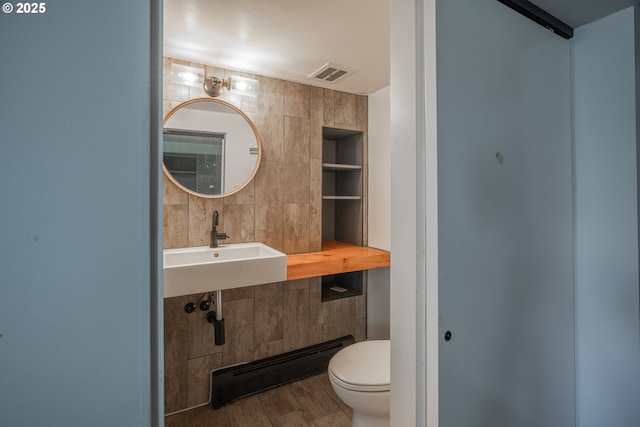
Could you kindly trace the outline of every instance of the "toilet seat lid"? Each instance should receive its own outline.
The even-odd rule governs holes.
[[[343,388],[358,391],[389,391],[390,387],[390,340],[372,340],[355,343],[341,350],[333,356],[329,363],[328,371],[335,383]]]

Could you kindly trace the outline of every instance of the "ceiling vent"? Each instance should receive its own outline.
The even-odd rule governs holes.
[[[350,75],[354,73],[354,71],[349,70],[345,67],[332,63],[327,63],[321,67],[317,70],[312,73],[307,77],[310,79],[315,79],[324,81],[330,83],[334,83],[345,78]]]

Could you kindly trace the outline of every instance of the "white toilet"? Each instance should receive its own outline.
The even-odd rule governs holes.
[[[353,409],[352,422],[352,427],[390,427],[390,340],[373,340],[355,343],[341,350],[333,356],[329,363],[328,374],[332,387],[340,399],[347,405]]]

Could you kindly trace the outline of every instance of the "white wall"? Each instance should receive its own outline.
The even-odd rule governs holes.
[[[391,426],[438,426],[438,272],[437,151],[435,44],[435,0],[391,0],[391,86],[390,90],[391,138],[391,313]]]
[[[391,162],[390,105],[390,87],[388,86],[368,96],[368,121],[369,125],[368,134],[368,188],[369,192],[368,221],[368,246],[390,251],[390,216],[391,206],[390,202],[391,186],[390,166]]]
[[[575,181],[576,362],[577,408],[578,427],[623,427],[640,425],[640,309],[638,246],[638,136],[639,44],[638,31],[640,27],[637,10],[630,8],[575,30],[572,44],[573,82]]]
[[[408,0],[391,0],[391,72],[390,76],[391,122],[391,227],[394,231],[391,237],[391,392],[391,426],[417,426],[416,417],[418,408],[422,406],[423,396],[418,397],[416,391],[421,384],[422,373],[418,373],[416,363],[422,357],[417,354],[417,305],[415,301],[417,288],[416,269],[417,244],[416,239],[416,123],[417,119],[415,86],[416,78],[416,56],[415,2]]]
[[[391,147],[390,124],[390,88],[386,87],[368,96],[369,127],[368,132],[368,196],[368,246],[374,247],[385,250],[390,250],[390,188],[391,184],[390,169]],[[390,268],[381,268],[367,271],[367,339],[390,339]]]

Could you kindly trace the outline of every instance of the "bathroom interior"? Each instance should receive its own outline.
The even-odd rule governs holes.
[[[232,194],[212,198],[186,192],[166,174],[163,183],[164,249],[212,246],[211,234],[214,224],[230,238],[218,242],[220,250],[241,243],[260,242],[287,255],[289,265],[296,254],[328,257],[328,243],[335,240],[366,247],[368,235],[365,228],[367,191],[361,183],[366,180],[368,162],[360,160],[367,140],[367,100],[365,96],[316,87],[275,78],[243,73],[242,77],[256,79],[260,85],[258,97],[249,98],[226,91],[215,99],[234,104],[254,123],[261,143],[261,155],[253,177],[251,167],[239,186],[229,185]],[[322,268],[320,277],[311,263],[306,266],[308,273],[296,274],[290,264],[285,278],[268,280],[263,269],[250,287],[232,283],[233,289],[223,289],[213,304],[202,311],[199,306],[213,288],[203,287],[199,293],[175,292],[180,295],[166,298],[164,312],[165,410],[167,425],[183,425],[193,415],[184,411],[212,403],[211,371],[272,357],[347,336],[363,341],[369,328],[371,338],[377,329],[378,339],[389,339],[388,308],[377,315],[388,317],[367,329],[367,293],[366,268],[381,267],[386,271],[387,283],[375,284],[381,288],[385,285],[388,302],[388,250],[375,252],[373,262],[361,258],[359,269],[345,268],[343,258],[338,271]],[[189,86],[171,81],[171,66],[180,65],[225,78],[239,71],[166,57],[165,62],[164,104],[168,112],[178,109],[167,121],[167,126],[176,127],[175,115],[184,113],[181,102],[207,96],[201,85]],[[347,146],[341,151],[358,153],[359,170],[346,172],[352,192],[351,200],[334,199],[326,181],[341,179],[324,165],[334,164],[323,151],[323,141],[332,141],[327,129],[348,134],[347,144],[358,144],[356,149]],[[224,306],[224,341],[215,345],[221,331],[214,331],[207,318],[208,312],[219,309]],[[234,409],[219,409],[217,414],[207,407],[197,413],[213,421]],[[227,152],[233,148],[232,131],[227,131]],[[225,279],[213,274],[203,279],[212,283]],[[337,426],[334,413],[331,419],[324,424]],[[265,369],[260,378],[269,377],[271,369]],[[334,411],[343,412],[338,403],[333,403]],[[184,310],[188,304],[196,304],[195,310]],[[342,285],[339,292],[329,289],[338,284]],[[165,295],[172,284],[165,282]],[[342,413],[343,423],[350,420]],[[384,271],[376,276],[385,277]]]
[[[372,13],[359,29],[377,46],[377,57],[369,59],[370,50],[353,53],[359,46],[348,31],[336,31],[346,48],[331,53],[331,43],[312,44],[312,40],[297,41],[333,55],[317,63],[322,54],[314,54],[298,69],[321,68],[327,62],[339,64],[349,59],[350,72],[340,77],[335,70],[326,78],[283,78],[271,71],[255,72],[256,67],[274,67],[273,63],[255,61],[251,70],[228,67],[244,55],[250,61],[251,50],[276,57],[284,55],[268,48],[291,40],[301,23],[288,25],[300,14],[316,14],[301,5],[291,8],[284,19],[285,2],[259,6],[249,1],[219,11],[220,26],[187,31],[186,20],[195,12],[181,2],[166,2],[163,68],[164,165],[163,186],[163,245],[166,258],[181,248],[217,246],[212,251],[258,242],[286,255],[285,277],[267,278],[264,267],[245,267],[260,271],[257,277],[243,285],[231,280],[229,289],[218,282],[225,279],[212,273],[202,279],[222,289],[210,297],[206,284],[197,293],[184,291],[184,281],[177,282],[175,293],[165,271],[164,330],[164,399],[165,425],[184,425],[209,422],[215,425],[241,425],[251,419],[261,425],[351,425],[352,411],[332,392],[326,370],[329,359],[338,349],[316,350],[346,337],[348,344],[370,340],[387,340],[387,378],[389,369],[389,173],[388,144],[389,20],[384,8]],[[173,142],[179,135],[206,131],[225,134],[224,170],[212,178],[198,171],[190,182],[175,161],[188,155]],[[218,389],[219,373],[237,366],[245,372],[250,361],[262,366],[265,359],[272,362],[254,372],[259,386],[231,398],[220,398],[237,383]],[[245,117],[254,153],[242,146],[249,165],[242,176],[230,177],[229,157],[241,140],[224,120],[232,115]],[[271,17],[266,35],[254,34],[247,40],[229,41],[229,34],[237,33],[237,23],[255,22],[256,16],[246,17],[249,12]],[[212,77],[223,80],[237,77],[252,79],[258,93],[248,95],[225,88],[212,94],[208,86]],[[210,125],[214,112],[202,117],[207,124],[197,122],[195,110],[201,110],[220,103],[230,111],[214,125]],[[353,11],[334,18],[331,29],[353,27]],[[223,309],[224,330],[215,329],[208,316]],[[210,41],[209,51],[183,51],[182,45],[204,45],[203,39]],[[272,360],[292,359],[290,351],[304,352],[293,365]],[[290,404],[307,399],[313,401],[315,410]],[[377,67],[381,72],[367,76],[363,70]],[[181,79],[186,72],[197,76],[193,82]],[[279,392],[254,394],[281,385]],[[211,237],[224,232],[226,239],[214,242]],[[278,34],[272,30],[287,25],[291,27]],[[339,255],[354,249],[362,251],[355,255]],[[325,260],[337,256],[332,266]],[[375,145],[378,157],[369,154]],[[294,65],[299,58],[286,58]],[[205,1],[191,7],[205,7]],[[320,353],[324,360],[314,363]],[[310,34],[326,26],[318,25]],[[287,412],[280,407],[291,405]]]
[[[0,425],[56,425],[260,425],[257,413],[278,407],[284,419],[264,419],[264,425],[351,425],[354,411],[337,395],[325,372],[212,409],[210,374],[351,336],[356,344],[390,339],[389,386],[390,426],[639,426],[640,420],[640,319],[638,203],[640,48],[638,0],[536,0],[532,3],[572,28],[573,38],[564,38],[497,0],[388,1],[360,3],[240,2],[214,6],[196,1],[133,1],[49,3],[45,16],[18,17],[4,9],[0,21],[3,58],[0,103],[3,136],[0,198],[2,294],[0,311]],[[162,250],[209,246],[214,225],[221,258],[225,247],[259,242],[292,260],[323,251],[323,241],[338,240],[388,256],[388,265],[356,271],[352,296],[330,299],[334,284],[315,271],[293,279],[164,297],[157,288],[162,272]],[[259,137],[259,161],[246,186],[223,197],[202,197],[181,189],[151,161],[163,117],[177,115],[185,101],[201,98],[224,101]],[[345,28],[382,16],[388,33],[380,44],[365,32],[353,32],[357,49],[340,58],[333,56],[347,41],[332,42],[326,51],[295,46],[298,37],[273,38],[267,24],[284,17],[308,46],[346,17]],[[323,190],[339,173],[323,165],[326,148],[355,135],[359,154],[355,175],[360,193],[340,202]],[[221,78],[247,77],[260,83],[257,97],[235,97],[226,87],[218,97],[170,80],[172,64],[194,67]],[[388,45],[387,64],[360,70],[334,84],[311,84],[306,77],[328,62],[350,67],[350,56],[381,57]],[[165,25],[165,51],[158,39],[157,7],[167,20],[182,20],[187,38],[170,48],[171,28]],[[232,60],[224,46],[258,47],[262,41],[271,47]],[[347,90],[347,86],[383,74],[387,80],[379,86]],[[253,68],[249,60],[283,61],[282,70]],[[337,237],[346,218],[359,237]],[[225,6],[240,12],[233,18],[221,21]],[[32,159],[37,173],[26,173],[22,159]],[[295,68],[317,54],[304,72]],[[341,214],[337,205],[355,203]]]
[[[584,313],[590,311],[593,296],[576,288],[593,286],[575,282],[583,274],[581,232],[590,219],[581,209],[595,195],[581,192],[590,153],[582,154],[582,139],[595,132],[581,115],[594,89],[585,89],[585,104],[577,105],[583,95],[582,80],[604,78],[584,71],[593,67],[589,45],[582,54],[582,42],[612,21],[629,19],[627,31],[636,30],[634,1],[615,5],[598,2],[574,7],[568,2],[533,2],[575,28],[575,39],[549,31],[496,1],[472,2],[459,1],[437,4],[438,139],[439,327],[439,421],[441,425],[595,425],[592,406],[584,404],[592,395],[591,363],[599,363],[598,356],[588,355],[594,340]],[[212,212],[219,212],[221,228],[232,237],[224,244],[259,241],[290,255],[323,251],[323,241],[341,240],[386,251],[391,250],[390,139],[389,20],[386,1],[364,14],[363,27],[356,27],[358,11],[340,4],[312,10],[284,3],[265,6],[247,2],[219,12],[220,25],[214,29],[187,31],[187,23],[203,4],[195,1],[188,10],[181,2],[166,2],[163,80],[163,116],[183,101],[206,96],[200,83],[191,87],[171,81],[174,64],[197,68],[206,76],[255,78],[260,86],[257,97],[242,97],[224,90],[218,98],[235,105],[254,122],[262,143],[262,159],[248,186],[230,196],[208,199],[188,194],[164,178],[164,248],[208,245]],[[199,294],[165,299],[165,412],[167,425],[181,425],[188,416],[214,420],[215,411],[185,412],[211,403],[211,371],[280,354],[351,335],[356,341],[389,340],[392,327],[389,267],[363,270],[354,297],[325,300],[325,275],[223,291],[227,343],[216,347],[204,311],[185,314],[184,305],[203,297]],[[327,188],[347,172],[327,172],[326,141],[332,139],[329,128],[337,132],[357,131],[362,142],[356,193],[361,204],[354,208],[353,201],[327,203]],[[302,67],[306,55],[285,55],[301,47],[287,44],[290,33],[306,26],[306,33],[330,30],[337,39],[318,45],[307,39],[315,62]],[[329,421],[315,418],[307,425],[350,425],[351,412],[334,395],[324,410]],[[324,62],[351,71],[331,84],[314,77]],[[624,292],[631,292],[629,314],[637,320],[638,283]],[[246,415],[266,401],[256,397],[242,409],[225,409]],[[287,58],[279,71],[274,64],[261,57]],[[316,385],[318,401],[327,398],[327,388]],[[336,231],[342,221],[357,237]],[[624,410],[613,419],[633,418],[635,413]],[[355,66],[361,55],[376,63]],[[272,26],[256,23],[261,13]],[[637,375],[637,363],[626,365]],[[638,390],[626,383],[628,394]],[[635,126],[635,116],[626,125]]]

